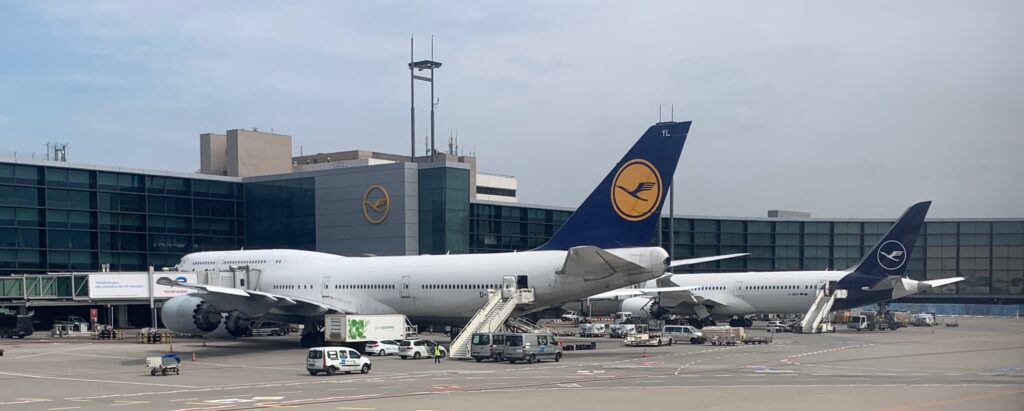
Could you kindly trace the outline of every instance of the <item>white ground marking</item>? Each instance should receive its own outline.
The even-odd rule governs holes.
[[[89,348],[93,348],[89,345],[72,348],[63,348],[59,350],[54,351],[50,351],[33,354],[26,355],[12,358],[14,360],[18,360],[28,358],[32,358],[42,356],[50,355],[67,353],[69,351],[80,350]],[[54,345],[62,345],[56,343]]]
[[[63,380],[69,381],[92,382],[110,384],[123,384],[138,385],[160,387],[191,388],[197,388],[193,386],[179,385],[166,384],[146,383],[126,381],[102,380],[76,378],[32,375],[6,372],[0,372],[0,375],[7,375],[17,377],[42,379]]]

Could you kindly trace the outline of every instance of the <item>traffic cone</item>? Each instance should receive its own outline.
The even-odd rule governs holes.
[[[197,357],[195,351],[192,355],[192,359],[191,360],[192,362],[196,362],[197,361]]]
[[[173,347],[173,343],[171,343],[170,342],[169,347],[170,345],[169,350],[172,354],[173,353],[175,352]]]
[[[647,358],[648,358],[647,354],[646,349],[644,349],[642,354],[642,358],[646,359]]]
[[[207,347],[207,345],[206,341],[203,341],[202,346],[203,347]]]

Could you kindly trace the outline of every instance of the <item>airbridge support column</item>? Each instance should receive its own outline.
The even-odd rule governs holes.
[[[115,328],[122,329],[128,328],[128,309],[127,305],[116,305]]]

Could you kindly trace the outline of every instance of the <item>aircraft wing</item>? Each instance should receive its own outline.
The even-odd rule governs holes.
[[[580,276],[586,281],[599,280],[620,273],[643,272],[646,268],[633,262],[629,261],[600,248],[592,246],[577,246],[569,249],[563,265],[557,274]]]
[[[209,285],[180,283],[166,277],[162,277],[156,280],[157,284],[173,287],[186,288],[206,292],[205,297],[213,302],[215,306],[222,310],[228,311],[236,309],[253,315],[263,314],[272,309],[289,314],[304,315],[321,315],[329,313],[341,313],[350,312],[350,310],[300,298],[283,296],[265,292]]]
[[[671,261],[668,268],[690,265],[733,258],[745,256],[749,255],[751,253],[736,253],[738,254],[733,254],[713,256],[693,258],[688,259],[676,260]]]
[[[688,291],[695,287],[686,286],[688,287],[678,286],[680,287],[643,288],[627,288],[610,291],[589,297],[589,299],[610,299],[616,297],[627,297],[664,292],[669,292]]]

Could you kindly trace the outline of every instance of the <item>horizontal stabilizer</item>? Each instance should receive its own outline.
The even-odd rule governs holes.
[[[672,260],[668,267],[669,268],[691,265],[727,259],[745,256],[749,255],[751,253],[739,253],[735,254],[713,256],[676,260]]]
[[[940,279],[933,280],[921,281],[919,287],[922,290],[940,287],[958,282],[965,280],[965,277],[954,277],[950,278]]]
[[[904,290],[916,289],[915,281],[901,276],[887,276],[870,287],[861,287],[865,291],[877,291],[897,289]]]
[[[569,249],[563,266],[557,273],[564,275],[580,276],[586,281],[599,280],[618,273],[643,272],[645,268],[633,262],[626,260],[598,247],[590,246],[578,246]]]

